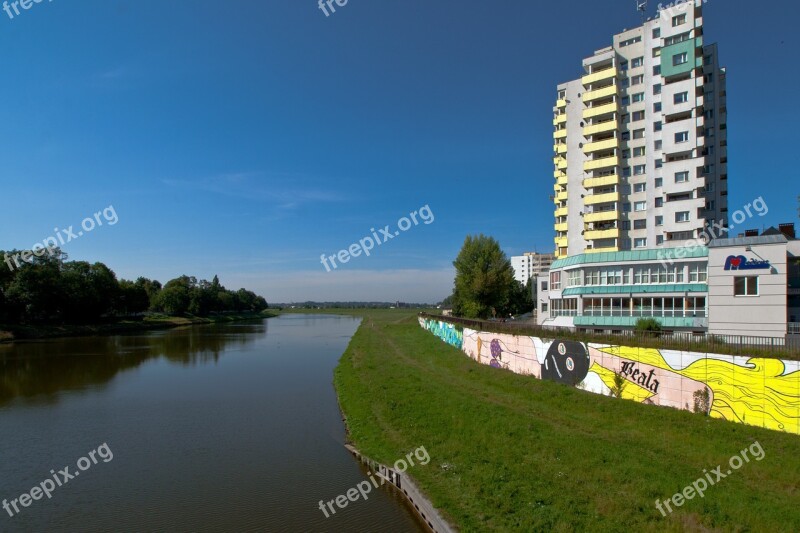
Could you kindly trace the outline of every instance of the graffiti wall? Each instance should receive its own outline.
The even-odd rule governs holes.
[[[463,339],[463,332],[451,324],[443,321],[419,318],[420,325],[425,329],[431,332],[445,342],[459,349],[462,349]]]
[[[706,413],[713,417],[791,433],[800,434],[800,362],[770,359],[582,343],[564,340],[545,340],[535,337],[483,332],[465,328],[460,332],[446,322],[421,319],[419,324],[479,363],[542,379],[552,380],[599,394],[618,397],[643,403]]]

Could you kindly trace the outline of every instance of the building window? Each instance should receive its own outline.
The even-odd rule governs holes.
[[[634,223],[634,229],[637,230],[646,229],[647,225],[647,223],[646,219],[642,219],[640,220],[635,220]]]
[[[660,102],[656,102],[655,104],[654,102],[653,108],[655,113],[660,113],[662,110],[662,103]]]
[[[684,53],[676,54],[673,57],[673,65],[676,66],[682,65],[688,63],[688,54],[689,53],[685,52]]]
[[[663,206],[663,199],[662,197],[659,197],[655,198],[655,207],[658,208],[664,207]]]
[[[653,29],[652,36],[653,39],[659,39],[661,36],[661,28],[659,27]]]
[[[635,103],[639,102],[643,102],[645,98],[643,91],[642,93],[637,93],[633,95],[632,100]]]
[[[643,66],[643,57],[637,57],[639,58],[634,58],[632,61],[632,68],[638,68]]]
[[[662,245],[664,242],[664,236],[662,235],[657,235],[656,238],[656,245]]]
[[[630,221],[622,221],[621,224],[621,229],[624,231],[629,231],[630,229]]]
[[[676,104],[680,104],[688,102],[688,92],[684,92],[680,93],[676,93],[674,96],[674,103]]]
[[[624,149],[623,151],[622,149],[621,155],[622,159],[629,159],[630,157],[630,150],[628,149]]]
[[[629,141],[630,139],[630,135],[631,135],[629,131],[626,131],[622,133],[621,138],[622,141]]]
[[[546,280],[541,282],[541,291],[543,292],[547,292],[548,290],[548,280],[547,282]]]
[[[640,121],[645,119],[645,111],[635,111],[633,114],[633,121]]]
[[[653,67],[653,75],[656,76],[660,75],[661,73],[661,65],[657,65]]]
[[[638,157],[645,156],[646,154],[646,147],[635,147],[633,150],[633,155],[634,157]]]
[[[703,264],[696,264],[689,267],[689,283],[703,283],[707,282],[707,265]]]
[[[645,130],[643,129],[638,129],[633,131],[633,139],[643,139],[645,135]]]
[[[678,183],[685,183],[689,181],[689,173],[688,171],[684,171],[682,172],[677,172],[675,175],[675,182]]]
[[[646,183],[636,183],[638,184],[634,184],[634,193],[641,193],[646,191]]]
[[[663,127],[663,123],[660,121],[658,121],[654,123],[654,131],[657,132],[662,131]]]
[[[710,200],[706,202],[706,204],[705,209],[709,211],[714,211],[715,209],[715,201],[711,200]]]
[[[638,202],[634,202],[634,211],[638,212],[642,212],[647,210],[647,205],[646,201],[640,201]]]
[[[655,150],[659,151],[663,149],[663,141],[661,140],[656,140],[654,144],[655,148]]]
[[[644,175],[646,172],[646,165],[638,165],[634,166],[634,175]]]
[[[681,132],[675,133],[675,143],[684,143],[689,141],[689,133],[690,132],[686,131],[685,132]]]
[[[663,178],[662,178],[658,177],[660,178],[655,178],[655,186],[656,188],[660,188],[663,187]]]
[[[655,225],[658,226],[663,226],[663,216],[660,215],[655,217]]]
[[[567,287],[574,287],[582,285],[582,272],[579,268],[575,270],[569,271],[567,273]]]
[[[623,203],[622,205],[622,209],[624,213],[629,213],[631,209],[631,204],[629,203]]]
[[[686,14],[683,14],[673,17],[672,22],[672,26],[675,27],[682,25],[686,23]]]
[[[687,210],[683,212],[676,212],[675,215],[675,220],[677,223],[688,222],[690,221],[690,214]]]
[[[663,159],[656,159],[655,162],[655,168],[658,169],[662,168],[663,166]]]
[[[658,95],[661,94],[662,90],[662,85],[660,84],[654,84],[653,89],[653,93],[654,95]]]
[[[547,302],[543,302],[541,305],[541,309],[542,313],[548,313],[548,307],[549,307]]]
[[[749,276],[745,277],[734,277],[734,296],[758,296],[758,276]]]
[[[631,171],[630,167],[624,167],[622,170],[622,176],[625,177],[630,177],[631,175]]]
[[[644,83],[644,75],[638,75],[631,78],[631,86],[634,86],[639,85]]]
[[[647,244],[647,239],[645,238],[635,238],[634,241],[634,248],[646,248]]]
[[[714,182],[710,182],[705,185],[704,190],[707,192],[714,192],[715,190],[715,186]]]
[[[550,285],[554,291],[561,290],[561,274],[560,270],[555,272],[551,272],[550,277]]]

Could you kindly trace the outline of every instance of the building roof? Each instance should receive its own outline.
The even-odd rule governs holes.
[[[616,252],[606,252],[583,254],[568,257],[555,261],[551,266],[551,270],[584,264],[605,263],[636,261],[657,261],[683,259],[704,258],[708,257],[708,249],[704,246],[692,248],[672,248],[639,250]],[[678,257],[676,254],[678,250],[682,250],[682,257]]]
[[[714,239],[707,245],[711,248],[715,248],[737,246],[762,245],[779,244],[784,244],[790,241],[782,233],[774,234],[767,234],[766,232],[760,236],[746,237],[739,237],[723,239]]]

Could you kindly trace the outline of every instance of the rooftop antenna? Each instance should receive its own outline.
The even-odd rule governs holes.
[[[647,4],[647,0],[636,0],[637,11],[641,13],[642,21],[643,25],[645,23],[646,19]]]

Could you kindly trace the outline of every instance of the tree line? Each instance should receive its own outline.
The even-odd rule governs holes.
[[[117,280],[116,274],[101,262],[69,261],[63,252],[57,249],[55,253],[33,257],[19,268],[13,269],[0,265],[0,323],[11,324],[42,323],[59,323],[82,324],[109,317],[138,315],[148,311],[175,316],[189,314],[202,317],[224,312],[259,312],[268,308],[267,300],[246,289],[228,290],[221,285],[216,275],[211,282],[184,275],[171,280],[163,285],[158,281],[140,277],[136,281]],[[7,254],[0,250],[0,256]],[[20,252],[12,251],[8,255]]]

